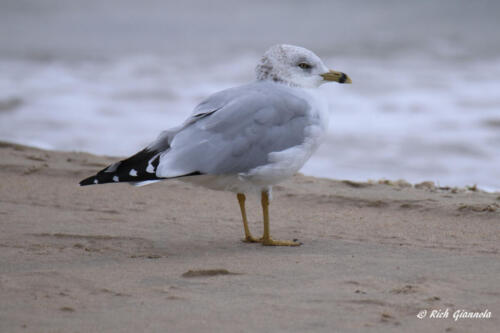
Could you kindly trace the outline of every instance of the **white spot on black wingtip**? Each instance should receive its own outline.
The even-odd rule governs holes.
[[[129,173],[129,175],[133,177],[137,177],[137,170],[133,169],[131,169]]]
[[[117,176],[113,176],[113,181],[115,182],[119,182],[119,177]]]
[[[150,173],[154,173],[156,172],[156,168],[158,165],[159,161],[160,153],[159,153],[155,155],[148,161],[147,169],[146,167],[146,172]]]
[[[94,184],[98,184],[99,182],[97,178],[95,178],[93,182]]]

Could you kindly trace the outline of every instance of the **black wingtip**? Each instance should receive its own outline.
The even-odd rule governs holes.
[[[139,182],[149,180],[157,180],[162,178],[156,176],[156,169],[158,166],[161,152],[152,150],[145,149],[124,160],[114,163],[103,169],[96,174],[81,181],[78,185],[82,186],[111,183],[126,182]]]
[[[167,178],[158,177],[156,174],[156,170],[159,164],[161,151],[145,149],[124,160],[114,163],[100,171],[96,174],[83,180],[79,184],[80,186],[124,182],[135,183],[152,180],[162,180]],[[169,178],[175,178],[202,175],[197,171]]]
[[[79,182],[79,185],[82,186],[92,185],[96,184],[96,182],[97,178],[94,176],[90,177],[89,177]]]

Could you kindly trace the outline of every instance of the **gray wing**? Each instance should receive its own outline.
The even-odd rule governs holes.
[[[156,146],[166,145],[170,147],[160,155],[160,161],[156,171],[158,177],[173,177],[198,172],[204,174],[229,174],[247,172],[254,168],[268,163],[269,154],[302,144],[305,139],[304,129],[318,120],[310,116],[310,105],[306,99],[295,94],[290,89],[278,87],[274,84],[255,83],[253,84],[226,90],[212,96],[198,106],[182,127],[174,131],[165,132],[164,137],[157,141]]]

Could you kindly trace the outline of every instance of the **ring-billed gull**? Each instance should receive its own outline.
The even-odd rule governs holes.
[[[182,125],[161,133],[157,140],[130,158],[114,163],[93,176],[81,181],[80,186],[118,182],[126,182],[142,185],[167,179],[178,179],[216,190],[225,190],[235,192],[240,206],[246,242],[258,242],[264,245],[297,246],[300,242],[273,240],[270,235],[268,208],[272,186],[291,176],[301,168],[319,146],[326,132],[328,121],[328,106],[315,89],[326,82],[351,83],[351,79],[344,73],[328,69],[317,55],[305,48],[289,45],[275,45],[267,51],[256,68],[257,80],[252,83],[215,93],[196,106],[192,114]],[[260,192],[264,225],[263,236],[259,239],[252,236],[248,227],[245,206],[245,193]]]

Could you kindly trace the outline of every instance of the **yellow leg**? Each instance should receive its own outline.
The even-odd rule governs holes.
[[[244,194],[238,192],[237,197],[240,207],[243,223],[245,235],[245,238],[242,240],[245,242],[259,242],[259,240],[254,238],[251,234],[248,225],[245,206],[245,200],[246,198]]]
[[[263,245],[272,246],[298,246],[302,244],[300,242],[292,241],[285,241],[273,240],[270,235],[269,216],[269,192],[264,190],[261,194],[261,202],[263,210],[264,230],[262,239],[260,240]]]

